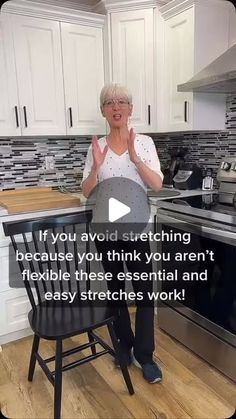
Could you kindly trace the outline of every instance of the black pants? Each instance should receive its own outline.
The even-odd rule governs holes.
[[[140,301],[135,301],[137,307],[136,311],[135,326],[135,337],[132,330],[129,313],[126,301],[118,302],[113,305],[116,316],[114,326],[117,337],[120,341],[122,347],[129,349],[134,346],[134,354],[137,360],[141,363],[147,363],[152,361],[152,356],[154,349],[154,305],[149,301],[147,292],[152,292],[153,285],[151,280],[132,280],[133,289],[135,293],[142,292],[144,299]],[[138,242],[127,242],[119,240],[118,241],[96,242],[97,251],[102,254],[103,259],[102,263],[105,272],[111,272],[113,276],[112,280],[107,282],[108,289],[112,292],[116,292],[120,290],[125,290],[125,281],[117,278],[118,272],[124,272],[124,263],[121,261],[112,261],[108,260],[107,251],[114,251],[120,253],[123,249],[124,253],[136,251],[141,253],[140,257],[141,261],[125,261],[127,269],[130,273],[139,272],[146,272],[148,273],[152,271],[152,263],[146,264],[145,252],[150,253],[150,246],[148,242],[136,241]]]

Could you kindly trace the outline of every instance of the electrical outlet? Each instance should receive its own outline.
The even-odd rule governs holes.
[[[52,156],[45,156],[45,170],[47,171],[54,170],[55,166],[55,164],[54,157]]]

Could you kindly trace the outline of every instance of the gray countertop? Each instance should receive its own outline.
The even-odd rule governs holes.
[[[173,189],[174,192],[179,192],[179,195],[177,195],[173,194],[173,197],[179,198],[183,197],[187,197],[191,196],[208,194],[215,191],[204,191],[200,189],[188,190],[183,190]],[[171,193],[172,189],[168,189],[168,190],[170,193],[170,195],[169,196],[161,197],[149,197],[150,202],[155,205],[158,201],[172,198]]]

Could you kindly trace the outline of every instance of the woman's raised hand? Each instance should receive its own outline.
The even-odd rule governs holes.
[[[92,145],[93,163],[93,170],[97,171],[103,163],[107,153],[108,149],[108,145],[105,146],[102,152],[98,142],[98,138],[97,136],[93,136],[92,141]]]
[[[135,134],[133,128],[131,128],[129,132],[128,141],[127,141],[129,156],[131,161],[135,164],[139,163],[140,161],[140,159],[135,150],[134,144],[135,138]]]

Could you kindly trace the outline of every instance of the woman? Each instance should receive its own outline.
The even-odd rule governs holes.
[[[98,140],[96,136],[92,138],[92,144],[89,148],[83,174],[82,191],[85,197],[89,196],[98,183],[111,177],[118,177],[122,176],[136,182],[147,191],[147,187],[157,191],[161,189],[163,176],[160,168],[160,164],[154,143],[150,137],[143,135],[135,134],[132,128],[128,130],[128,121],[133,109],[132,97],[127,88],[118,84],[111,84],[104,87],[101,92],[100,99],[101,112],[108,122],[110,129],[109,135]],[[151,383],[159,382],[162,378],[161,370],[152,358],[154,349],[154,308],[152,303],[142,304],[136,302],[135,337],[132,331],[128,309],[126,304],[119,307],[114,327],[122,348],[125,360],[129,366],[133,360],[135,365],[142,369],[144,378]],[[126,262],[128,272],[143,272],[145,266],[145,271],[150,272],[153,266],[144,264],[144,252],[150,252],[149,243],[140,241],[126,242],[119,240],[115,242],[96,243],[97,250],[103,254],[103,265],[105,272],[112,272],[113,276],[112,281],[108,281],[108,288],[112,292],[124,289],[125,285],[124,281],[119,281],[116,277],[119,272],[124,271],[123,262],[112,262],[107,259],[107,250],[131,252],[135,249],[142,255],[140,261]],[[133,286],[135,293],[141,291],[146,295],[153,290],[151,281],[133,281]]]

